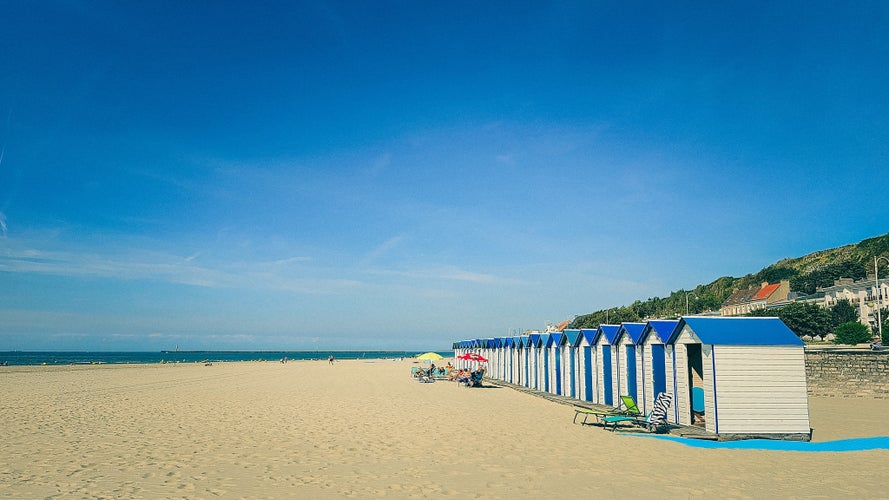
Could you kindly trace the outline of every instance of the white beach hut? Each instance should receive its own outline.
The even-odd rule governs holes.
[[[530,388],[533,377],[531,370],[531,341],[529,335],[522,335],[521,337],[522,349],[520,354],[522,359],[521,366],[522,373],[521,376],[522,381],[521,385]]]
[[[629,395],[638,403],[640,399],[639,381],[642,370],[637,355],[637,344],[645,327],[645,323],[626,322],[621,324],[613,343],[616,351],[616,392],[614,396]]]
[[[563,365],[565,367],[563,379],[564,395],[573,398],[578,398],[579,376],[579,339],[581,335],[580,330],[574,329],[566,329],[564,332],[564,338]]]
[[[546,344],[547,366],[547,392],[557,394],[561,394],[561,384],[562,366],[560,357],[561,351],[560,342],[563,335],[559,332],[547,334]]]
[[[523,385],[524,379],[523,356],[524,346],[523,339],[520,335],[513,337],[513,365],[514,363],[513,372],[513,383],[517,385]]]
[[[501,340],[501,351],[503,371],[502,380],[506,382],[512,383],[512,350],[510,346],[512,339],[511,337],[503,337]]]
[[[530,370],[529,379],[529,388],[537,390],[541,387],[540,366],[540,355],[539,357],[541,341],[540,341],[540,333],[533,333],[529,335],[529,343],[530,347],[529,354],[529,366]]]
[[[540,382],[538,390],[545,392],[550,392],[550,373],[551,359],[550,350],[548,346],[550,341],[550,334],[546,333],[540,334],[540,363],[539,367],[540,371]]]
[[[619,394],[616,394],[617,389],[616,354],[613,348],[613,343],[616,338],[620,325],[600,325],[597,330],[594,342],[596,347],[598,384],[597,391],[601,396],[599,404],[614,406],[619,406]]]
[[[597,329],[582,329],[580,332],[579,345],[580,365],[579,399],[596,403],[600,403],[599,392],[597,389],[599,383],[597,351],[595,343],[597,333]]]
[[[758,437],[809,440],[811,436],[809,417],[803,342],[778,318],[718,317],[683,317],[678,323],[667,343],[672,361],[672,369],[668,374],[667,385],[672,384],[673,398],[679,424],[699,424],[722,439]],[[703,399],[702,405],[692,404],[696,398]]]
[[[646,324],[639,342],[637,352],[641,358],[642,376],[640,387],[642,394],[638,402],[642,411],[646,413],[653,408],[654,399],[661,392],[667,392],[667,370],[671,365],[666,355],[665,345],[679,321],[677,320],[650,320]]]
[[[487,340],[488,354],[486,357],[489,360],[487,364],[488,372],[492,374],[492,378],[502,380],[501,361],[501,357],[502,351],[500,347],[500,338],[492,338]]]

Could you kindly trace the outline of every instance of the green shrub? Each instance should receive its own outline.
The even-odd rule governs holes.
[[[835,343],[854,345],[860,343],[871,342],[871,334],[868,327],[856,321],[850,321],[837,326],[835,333],[836,336]]]

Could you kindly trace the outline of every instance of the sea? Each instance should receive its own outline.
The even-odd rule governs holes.
[[[327,360],[329,356],[343,360],[366,359],[371,360],[408,358],[421,354],[426,351],[165,351],[143,352],[96,352],[76,351],[72,352],[52,351],[41,352],[37,351],[0,351],[0,366],[57,365],[125,364],[182,363],[211,362],[259,361],[280,361],[286,357],[290,360]],[[443,351],[438,353],[445,357],[453,356],[453,352]]]

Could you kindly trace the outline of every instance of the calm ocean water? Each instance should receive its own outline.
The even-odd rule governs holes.
[[[60,352],[0,351],[0,364],[21,365],[117,364],[174,363],[186,363],[208,361],[218,362],[225,361],[279,361],[286,356],[291,360],[326,360],[331,354],[337,359],[387,359],[414,356],[423,352],[409,351],[167,351],[145,352]],[[441,351],[442,356],[452,356],[453,352]]]

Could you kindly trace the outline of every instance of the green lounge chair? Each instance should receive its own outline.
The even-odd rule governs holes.
[[[661,392],[656,398],[653,409],[644,418],[627,416],[607,416],[602,418],[604,428],[609,429],[614,433],[619,423],[626,422],[644,427],[650,432],[656,432],[667,425],[666,419],[672,399],[671,395]]]
[[[614,416],[627,416],[634,417],[640,415],[641,413],[633,397],[628,395],[620,396],[621,401],[621,405],[618,409],[605,411],[591,409],[575,406],[575,410],[574,423],[576,423],[577,417],[582,414],[584,417],[581,423],[583,425],[587,424],[587,420],[590,415],[594,415],[599,423],[603,417]]]

